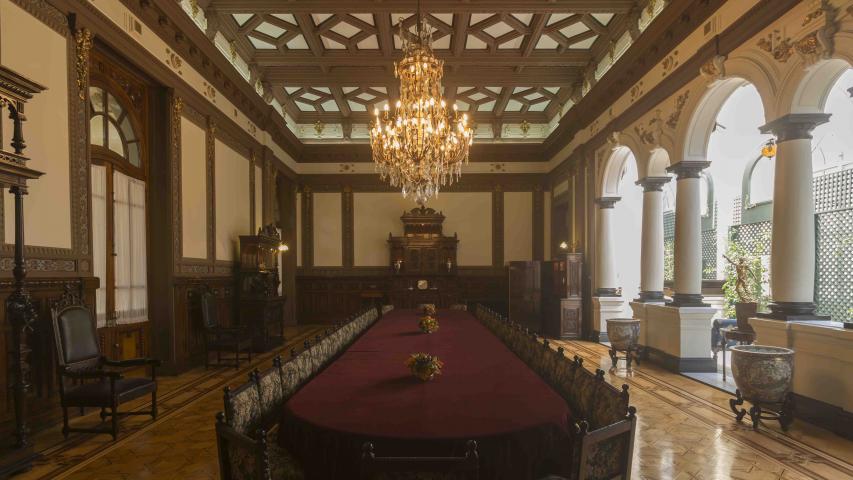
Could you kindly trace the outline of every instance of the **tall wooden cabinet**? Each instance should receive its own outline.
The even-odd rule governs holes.
[[[509,318],[523,325],[531,330],[554,338],[567,339],[581,338],[582,298],[582,274],[583,256],[578,253],[565,253],[550,261],[517,261],[509,263],[508,277],[509,289]]]
[[[284,307],[286,298],[279,294],[278,252],[281,241],[278,231],[272,224],[259,229],[258,234],[240,236],[240,268],[238,274],[238,294],[239,320],[241,324],[247,325],[252,333],[252,351],[264,352],[282,344],[284,339]]]

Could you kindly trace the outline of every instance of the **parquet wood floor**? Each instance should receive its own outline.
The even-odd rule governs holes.
[[[769,425],[754,433],[749,423],[737,424],[728,408],[729,394],[645,363],[629,372],[622,368],[608,372],[605,378],[614,385],[630,385],[631,403],[638,408],[638,426],[633,467],[633,479],[800,479],[853,480],[853,442],[801,421],[796,421],[789,432],[783,433],[777,426]],[[251,368],[269,366],[274,352],[260,356],[252,365],[239,369],[195,370],[179,376],[161,379],[161,415],[155,423],[146,417],[126,419],[122,424],[122,435],[116,443],[107,435],[74,435],[64,442],[58,429],[38,435],[37,446],[44,456],[32,471],[18,477],[22,479],[162,479],[203,480],[219,478],[214,429],[214,414],[222,408],[221,390],[223,386],[242,384]],[[569,355],[581,355],[587,368],[610,369],[610,360],[604,346],[587,342],[552,342],[552,347],[563,346]],[[306,326],[290,329],[288,336],[296,345],[320,331],[321,327]],[[97,412],[76,420],[76,422],[98,422]]]

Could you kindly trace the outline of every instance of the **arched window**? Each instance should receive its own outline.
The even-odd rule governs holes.
[[[744,202],[746,208],[773,201],[773,196],[774,172],[775,168],[774,162],[776,158],[762,155],[757,159],[748,172],[749,177],[748,192]]]
[[[146,169],[143,126],[144,112],[144,102],[134,103],[131,97],[105,79],[97,78],[89,90],[90,120],[89,136],[92,162],[91,172],[92,194],[93,269],[100,282],[96,295],[96,314],[99,327],[147,321],[146,188]]]

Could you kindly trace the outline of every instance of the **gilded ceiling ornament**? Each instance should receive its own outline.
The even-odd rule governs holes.
[[[198,14],[200,10],[200,8],[198,4],[198,0],[189,0],[189,3],[191,10],[192,17],[195,18]]]
[[[700,74],[704,77],[710,80],[719,80],[724,78],[726,74],[725,67],[726,56],[718,54],[711,58],[700,67]]]
[[[661,118],[661,110],[656,110],[654,117],[649,120],[647,129],[640,126],[635,126],[635,132],[644,144],[655,146],[659,146],[663,130],[662,126],[664,121]]]
[[[432,30],[418,8],[417,19],[417,32],[414,36],[404,30],[403,21],[399,22],[404,58],[394,65],[395,76],[400,79],[400,97],[393,113],[386,103],[383,115],[375,108],[375,119],[370,128],[372,155],[376,168],[382,179],[388,178],[391,185],[400,188],[405,197],[411,197],[421,205],[437,194],[440,189],[457,181],[461,175],[462,165],[468,163],[469,149],[473,142],[474,132],[466,114],[460,114],[455,103],[450,109],[442,95],[442,82],[444,62],[435,57],[432,47]]]
[[[318,138],[322,138],[323,136],[323,132],[325,128],[325,124],[319,120],[317,120],[314,125],[314,129],[316,137]]]
[[[803,23],[804,26],[813,21],[820,18],[824,19],[822,26],[794,43],[793,48],[803,59],[805,63],[809,64],[814,63],[820,60],[830,58],[834,50],[834,37],[838,30],[838,26],[836,21],[837,15],[837,9],[830,4],[827,0],[822,0],[820,8],[807,15]]]
[[[233,39],[229,41],[229,46],[230,56],[232,63],[236,62],[237,56],[237,50],[236,43]]]
[[[81,101],[86,99],[90,63],[89,57],[93,41],[93,34],[88,28],[81,28],[75,33],[76,53],[76,65],[78,94]]]
[[[520,127],[523,137],[527,138],[530,129],[530,125],[528,121],[524,119],[521,124]]]

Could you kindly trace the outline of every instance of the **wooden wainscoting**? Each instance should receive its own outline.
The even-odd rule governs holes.
[[[460,267],[457,275],[437,276],[399,276],[391,274],[388,268],[356,268],[325,268],[299,269],[296,280],[297,319],[300,324],[319,323],[332,323],[375,301],[393,304],[399,308],[412,308],[421,303],[434,303],[440,308],[446,308],[453,304],[479,302],[492,304],[505,302],[507,293],[506,269],[487,267],[480,268]],[[417,283],[421,278],[430,281],[430,289],[418,290]]]
[[[28,413],[28,421],[31,431],[37,431],[58,421],[61,417],[59,402],[56,365],[57,365],[50,309],[53,302],[60,297],[67,287],[82,293],[85,303],[94,307],[97,279],[91,278],[64,277],[62,278],[28,278],[27,283],[38,316],[28,337],[28,344],[31,349],[29,360],[30,369],[28,378],[30,385]],[[5,308],[0,308],[0,331],[4,340],[0,343],[0,385],[4,386],[4,393],[0,398],[0,438],[11,438],[15,427],[14,405],[11,388],[5,388],[13,382],[9,361],[12,347],[11,343],[10,326],[5,319]],[[13,290],[12,279],[1,279],[0,284],[0,305],[4,305],[7,298]]]

